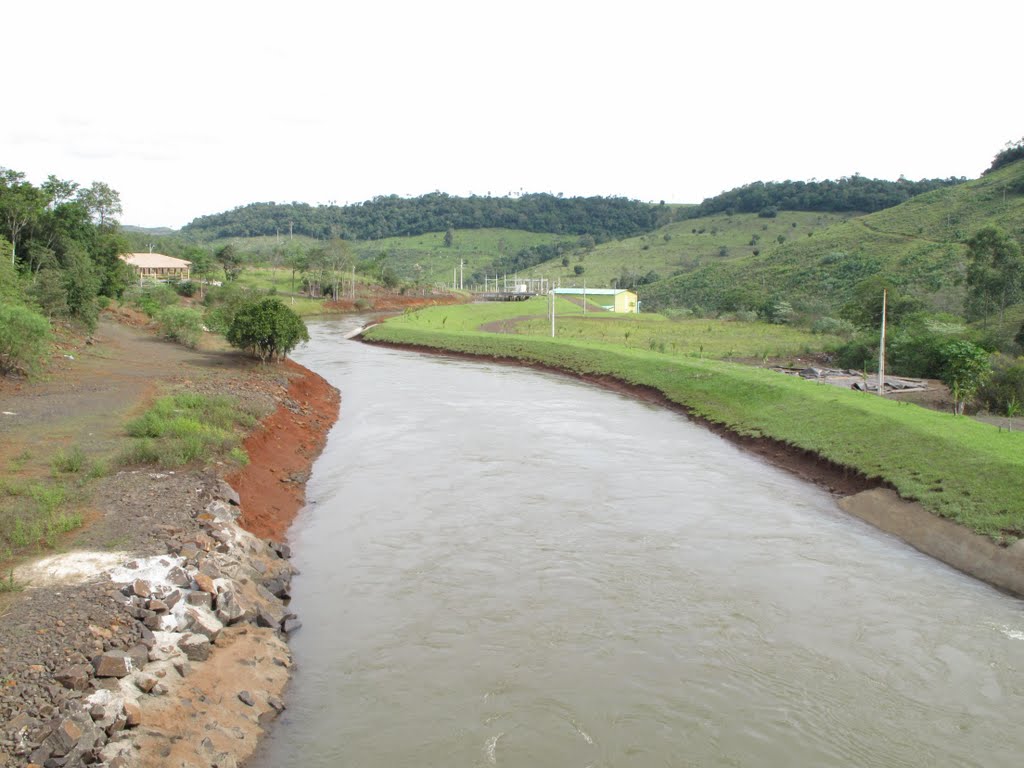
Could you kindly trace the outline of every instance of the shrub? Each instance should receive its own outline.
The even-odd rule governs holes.
[[[178,296],[174,288],[167,284],[148,284],[140,288],[138,292],[133,290],[128,293],[129,299],[142,311],[151,318],[156,316],[162,309],[178,304]]]
[[[25,307],[0,304],[0,373],[17,372],[29,375],[38,370],[48,352],[51,336],[49,323],[43,316]]]
[[[249,291],[241,290],[234,286],[226,286],[208,292],[205,301],[208,308],[204,316],[204,322],[211,331],[222,334],[226,334],[239,310],[254,303],[256,299]]]
[[[262,361],[282,359],[301,342],[308,341],[309,337],[305,324],[297,314],[278,299],[268,298],[243,307],[237,312],[226,335],[227,340],[232,346],[248,351]]]
[[[55,472],[62,473],[78,473],[85,467],[85,457],[84,453],[80,447],[74,446],[68,451],[61,449],[55,454],[52,460],[52,466]]]
[[[991,366],[988,352],[969,341],[960,340],[947,343],[941,350],[943,363],[942,380],[950,389],[954,399],[954,414],[962,415],[967,403],[972,400],[980,388],[991,376]]]
[[[178,294],[185,297],[190,297],[194,296],[197,290],[198,290],[196,284],[190,280],[180,282],[176,282],[172,284]]]
[[[855,329],[853,324],[847,320],[828,317],[821,317],[813,323],[811,330],[816,334],[825,334],[845,336],[853,336]]]
[[[191,348],[197,347],[202,336],[203,330],[203,317],[199,311],[190,308],[178,306],[169,306],[158,311],[155,318],[159,326],[160,333],[165,337]]]
[[[1007,355],[995,355],[992,359],[992,376],[979,390],[978,399],[990,413],[1005,414],[1015,403],[1017,408],[1024,406],[1024,357],[1013,358]]]

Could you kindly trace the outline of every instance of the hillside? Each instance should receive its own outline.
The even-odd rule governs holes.
[[[892,208],[837,223],[824,230],[770,244],[757,255],[702,264],[691,272],[661,281],[644,289],[643,298],[647,307],[694,306],[718,310],[751,309],[782,299],[803,310],[827,313],[848,299],[854,287],[866,277],[879,274],[926,300],[937,310],[959,310],[962,298],[961,279],[965,249],[963,242],[984,225],[997,225],[1020,239],[1024,237],[1024,161],[1015,162],[974,181],[931,191]]]
[[[656,279],[663,279],[680,272],[691,272],[708,264],[733,261],[777,244],[779,236],[789,240],[820,232],[847,219],[849,214],[795,212],[781,212],[776,218],[762,218],[754,214],[719,215],[687,220],[666,225],[651,233],[598,245],[589,252],[573,255],[568,266],[563,266],[559,258],[548,260],[525,272],[529,275],[560,279],[563,285],[586,280],[590,286],[613,285],[631,287]],[[583,273],[576,275],[576,266],[583,266]]]

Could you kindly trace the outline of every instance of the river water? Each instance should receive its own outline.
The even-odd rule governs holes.
[[[557,375],[494,364],[417,355],[342,340],[351,320],[312,323],[312,341],[295,356],[342,390],[341,416],[307,486],[308,505],[291,530],[298,575],[293,606],[305,624],[291,641],[297,664],[286,711],[265,742],[256,766],[516,766],[1021,766],[1024,762],[1024,622],[1022,603],[954,571],[840,511],[830,496],[742,451],[677,414]]]

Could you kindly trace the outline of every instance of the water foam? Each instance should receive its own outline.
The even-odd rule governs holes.
[[[493,765],[496,765],[496,747],[498,740],[505,734],[502,732],[488,739],[485,745],[484,750],[489,762]]]

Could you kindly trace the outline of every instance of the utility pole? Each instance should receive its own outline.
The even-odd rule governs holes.
[[[459,289],[462,290],[464,289],[464,261],[460,257],[459,274]]]
[[[551,325],[551,337],[554,338],[556,334],[555,323],[555,294],[553,288],[550,294],[550,303]]]
[[[884,396],[885,362],[885,342],[886,320],[887,298],[887,291],[883,288],[883,302],[881,324],[880,347],[878,381],[879,396]]]
[[[584,278],[583,285],[583,314],[586,315],[587,305],[587,301],[586,294],[587,296],[586,287],[586,281]]]

